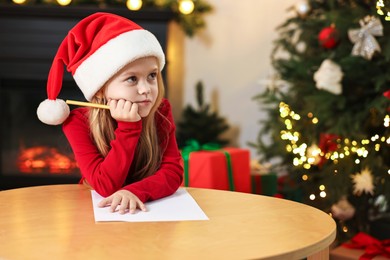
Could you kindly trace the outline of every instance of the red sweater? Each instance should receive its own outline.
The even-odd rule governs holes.
[[[125,189],[133,193],[143,202],[150,200],[155,200],[173,194],[182,183],[183,175],[183,170],[181,162],[181,156],[176,142],[175,133],[175,127],[169,102],[165,98],[159,108],[160,113],[166,117],[170,123],[165,121],[156,112],[156,118],[157,132],[159,137],[168,133],[168,138],[165,137],[159,138],[159,143],[163,153],[162,162],[159,169],[153,175],[136,182],[126,185],[126,179],[131,172],[131,168],[136,148],[142,129],[142,121],[132,122],[118,122],[118,126],[115,132],[115,139],[110,143],[111,149],[105,158],[100,154],[91,137],[88,119],[88,108],[79,108],[72,110],[68,118],[63,125],[63,130],[72,148],[81,171],[82,177],[81,181],[85,180],[101,195],[106,197],[121,189]]]

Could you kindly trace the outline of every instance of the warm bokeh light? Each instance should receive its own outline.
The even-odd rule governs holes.
[[[69,5],[72,1],[73,0],[56,0],[59,5],[64,6],[65,6]]]
[[[11,0],[16,4],[24,4],[26,1],[27,0]]]
[[[287,103],[281,102],[279,104],[279,113],[284,122],[285,129],[280,131],[280,135],[281,139],[287,141],[286,148],[287,152],[292,153],[296,155],[293,160],[293,165],[297,167],[302,167],[308,171],[312,165],[316,165],[321,161],[321,157],[327,160],[331,160],[334,164],[338,164],[340,159],[341,160],[354,154],[361,158],[367,158],[370,151],[368,147],[374,143],[374,148],[371,152],[379,152],[381,148],[381,143],[385,143],[390,144],[390,138],[376,134],[370,137],[359,141],[355,140],[351,140],[347,138],[343,139],[337,139],[337,149],[324,153],[315,143],[310,146],[301,141],[302,135],[300,132],[294,130],[295,126],[295,122],[301,120],[301,116],[293,111]],[[317,124],[319,122],[318,118],[313,115],[310,111],[307,115],[313,125]],[[386,115],[384,119],[384,126],[389,128],[390,122],[390,116]],[[355,162],[357,165],[361,163],[360,159],[356,157]]]
[[[142,0],[127,0],[126,5],[129,10],[136,11],[141,9],[143,2],[142,4]]]
[[[191,0],[180,0],[179,3],[179,11],[183,14],[187,15],[193,12],[194,10],[194,2]]]

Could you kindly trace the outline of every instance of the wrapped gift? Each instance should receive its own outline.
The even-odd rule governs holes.
[[[361,249],[355,249],[347,248],[343,246],[340,246],[330,251],[330,260],[357,260],[364,259],[383,260],[387,260],[390,258],[383,256],[379,255],[372,258],[360,258],[365,254],[365,250]]]
[[[231,147],[220,149],[216,147],[213,148],[205,148],[208,150],[182,151],[184,162],[185,173],[184,176],[184,186],[190,187],[205,188],[251,193],[250,180],[250,153],[248,149],[233,148]]]
[[[270,196],[275,196],[277,193],[277,175],[274,173],[262,173],[260,174],[252,172],[251,177],[251,190],[253,194],[265,195]]]
[[[335,249],[331,250],[330,255],[330,260],[347,260],[351,259],[355,260],[357,259],[362,260],[366,260],[370,259],[379,260],[390,259],[390,240],[385,240],[381,241],[374,238],[367,234],[361,232],[356,235],[348,242],[343,244]]]
[[[254,159],[250,161],[251,175],[251,192],[254,194],[273,196],[277,193],[277,175],[274,173],[270,171],[270,165],[264,165],[259,163],[259,160]]]
[[[278,177],[278,191],[281,195],[283,198],[294,201],[301,202],[303,201],[303,193],[300,187],[300,186],[297,185],[295,181],[293,181],[290,177],[292,176],[285,175],[283,176]]]

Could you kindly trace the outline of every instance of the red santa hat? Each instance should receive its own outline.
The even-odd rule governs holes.
[[[68,106],[64,100],[57,98],[61,90],[64,70],[64,65],[72,75],[75,81],[87,100],[90,101],[96,92],[116,73],[127,64],[139,58],[153,56],[158,59],[160,71],[165,66],[165,57],[162,48],[155,36],[135,23],[123,17],[108,13],[96,13],[83,19],[70,30],[65,38],[62,42],[55,56],[48,76],[47,87],[47,91],[48,99],[44,100],[39,106],[37,110],[38,117],[42,122],[52,125],[57,125],[63,123],[68,116],[70,111]]]

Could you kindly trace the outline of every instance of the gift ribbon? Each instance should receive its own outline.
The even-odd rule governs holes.
[[[343,246],[348,248],[357,249],[364,249],[365,253],[361,256],[360,256],[359,260],[366,260],[373,259],[375,256],[382,255],[387,257],[390,258],[390,239],[382,240],[383,241],[378,240],[371,236],[365,233],[361,232],[358,233],[358,234],[353,237],[350,241],[350,243],[344,243]]]
[[[189,185],[189,157],[191,152],[204,150],[209,151],[214,151],[220,150],[220,151],[220,152],[224,153],[226,159],[227,165],[228,176],[229,188],[232,192],[233,191],[235,190],[233,178],[233,173],[231,165],[231,158],[230,154],[226,151],[221,149],[220,145],[216,143],[208,143],[201,145],[198,141],[191,139],[186,142],[187,145],[182,149],[182,156],[184,160],[184,184],[187,188]]]

